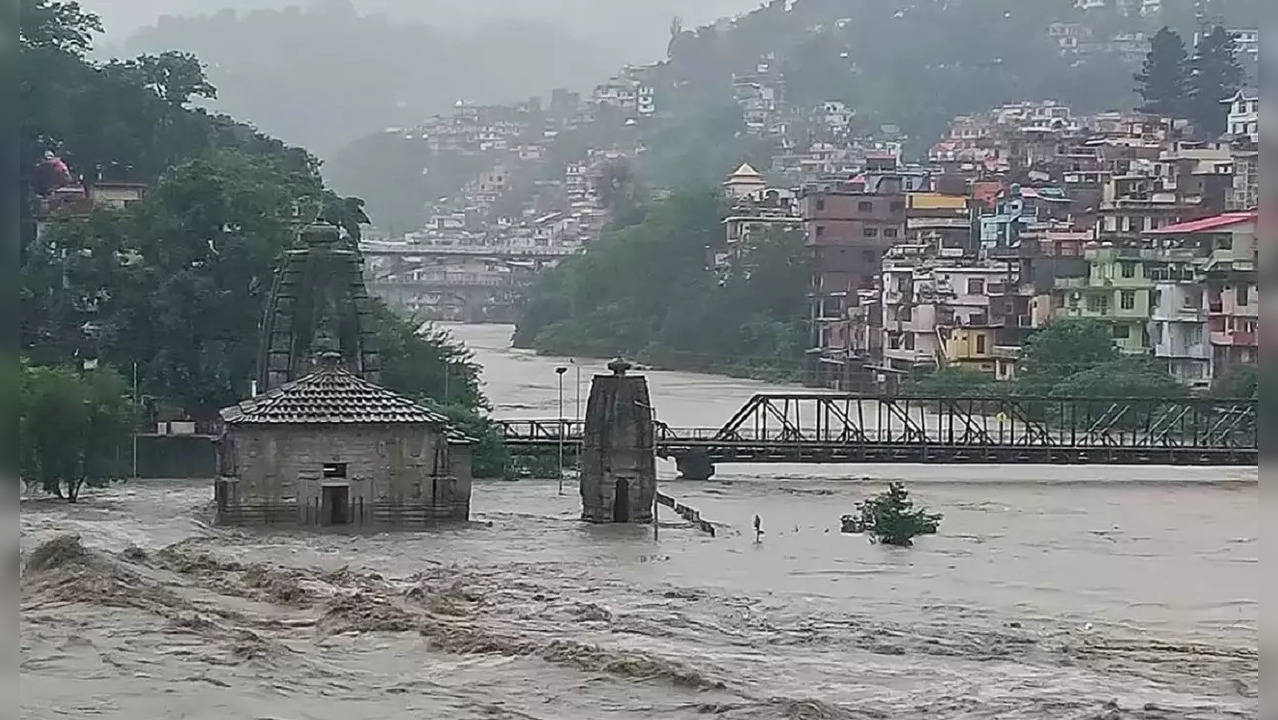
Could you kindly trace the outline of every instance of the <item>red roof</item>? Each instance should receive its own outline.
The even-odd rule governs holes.
[[[1152,230],[1148,234],[1159,235],[1196,233],[1222,230],[1234,225],[1250,222],[1256,222],[1258,218],[1258,211],[1226,213],[1205,218],[1179,223]]]

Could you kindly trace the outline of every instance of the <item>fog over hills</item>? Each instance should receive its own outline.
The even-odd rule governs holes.
[[[588,88],[626,63],[649,62],[664,57],[672,19],[677,16],[688,26],[756,8],[758,0],[345,0],[87,0],[86,8],[101,14],[108,33],[99,46],[99,55],[126,55],[175,49],[194,51],[209,67],[209,76],[220,92],[214,107],[258,124],[264,130],[326,157],[355,137],[386,126],[413,123],[462,99],[478,102],[505,102],[548,93],[554,87]]]

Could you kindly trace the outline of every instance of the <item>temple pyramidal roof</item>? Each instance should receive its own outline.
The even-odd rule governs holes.
[[[335,364],[327,364],[298,379],[281,385],[265,393],[222,409],[219,414],[227,424],[391,424],[412,423],[436,425],[442,428],[451,442],[468,442],[473,440],[454,428],[447,417],[416,402],[357,376],[345,368]]]

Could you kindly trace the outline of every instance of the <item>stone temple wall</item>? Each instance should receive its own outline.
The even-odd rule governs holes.
[[[651,522],[656,489],[656,475],[653,420],[646,377],[625,375],[626,363],[613,363],[614,375],[597,375],[593,380],[586,412],[580,488],[583,506],[582,519],[593,522]]]

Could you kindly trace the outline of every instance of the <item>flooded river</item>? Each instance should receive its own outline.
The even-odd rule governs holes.
[[[78,507],[33,500],[22,507],[23,554],[61,533],[79,533],[81,544],[50,553],[23,577],[21,706],[23,718],[494,718],[587,719],[604,718],[1257,718],[1258,491],[1254,471],[1235,469],[883,466],[722,466],[710,483],[680,483],[662,463],[663,488],[723,528],[712,540],[664,513],[659,541],[648,527],[583,526],[574,486],[558,497],[554,481],[477,482],[470,525],[427,532],[359,535],[231,531],[208,526],[209,482],[136,482],[89,494]],[[559,412],[557,365],[564,365],[565,415],[576,414],[576,365],[507,349],[508,326],[455,326],[485,367],[486,390],[499,417],[553,417]],[[838,534],[838,517],[891,479],[903,479],[920,502],[945,514],[940,533],[905,551]],[[776,386],[688,373],[648,372],[658,417],[675,426],[719,426],[753,393]],[[582,397],[601,360],[582,363]],[[757,513],[767,534],[757,545],[748,526]]]

